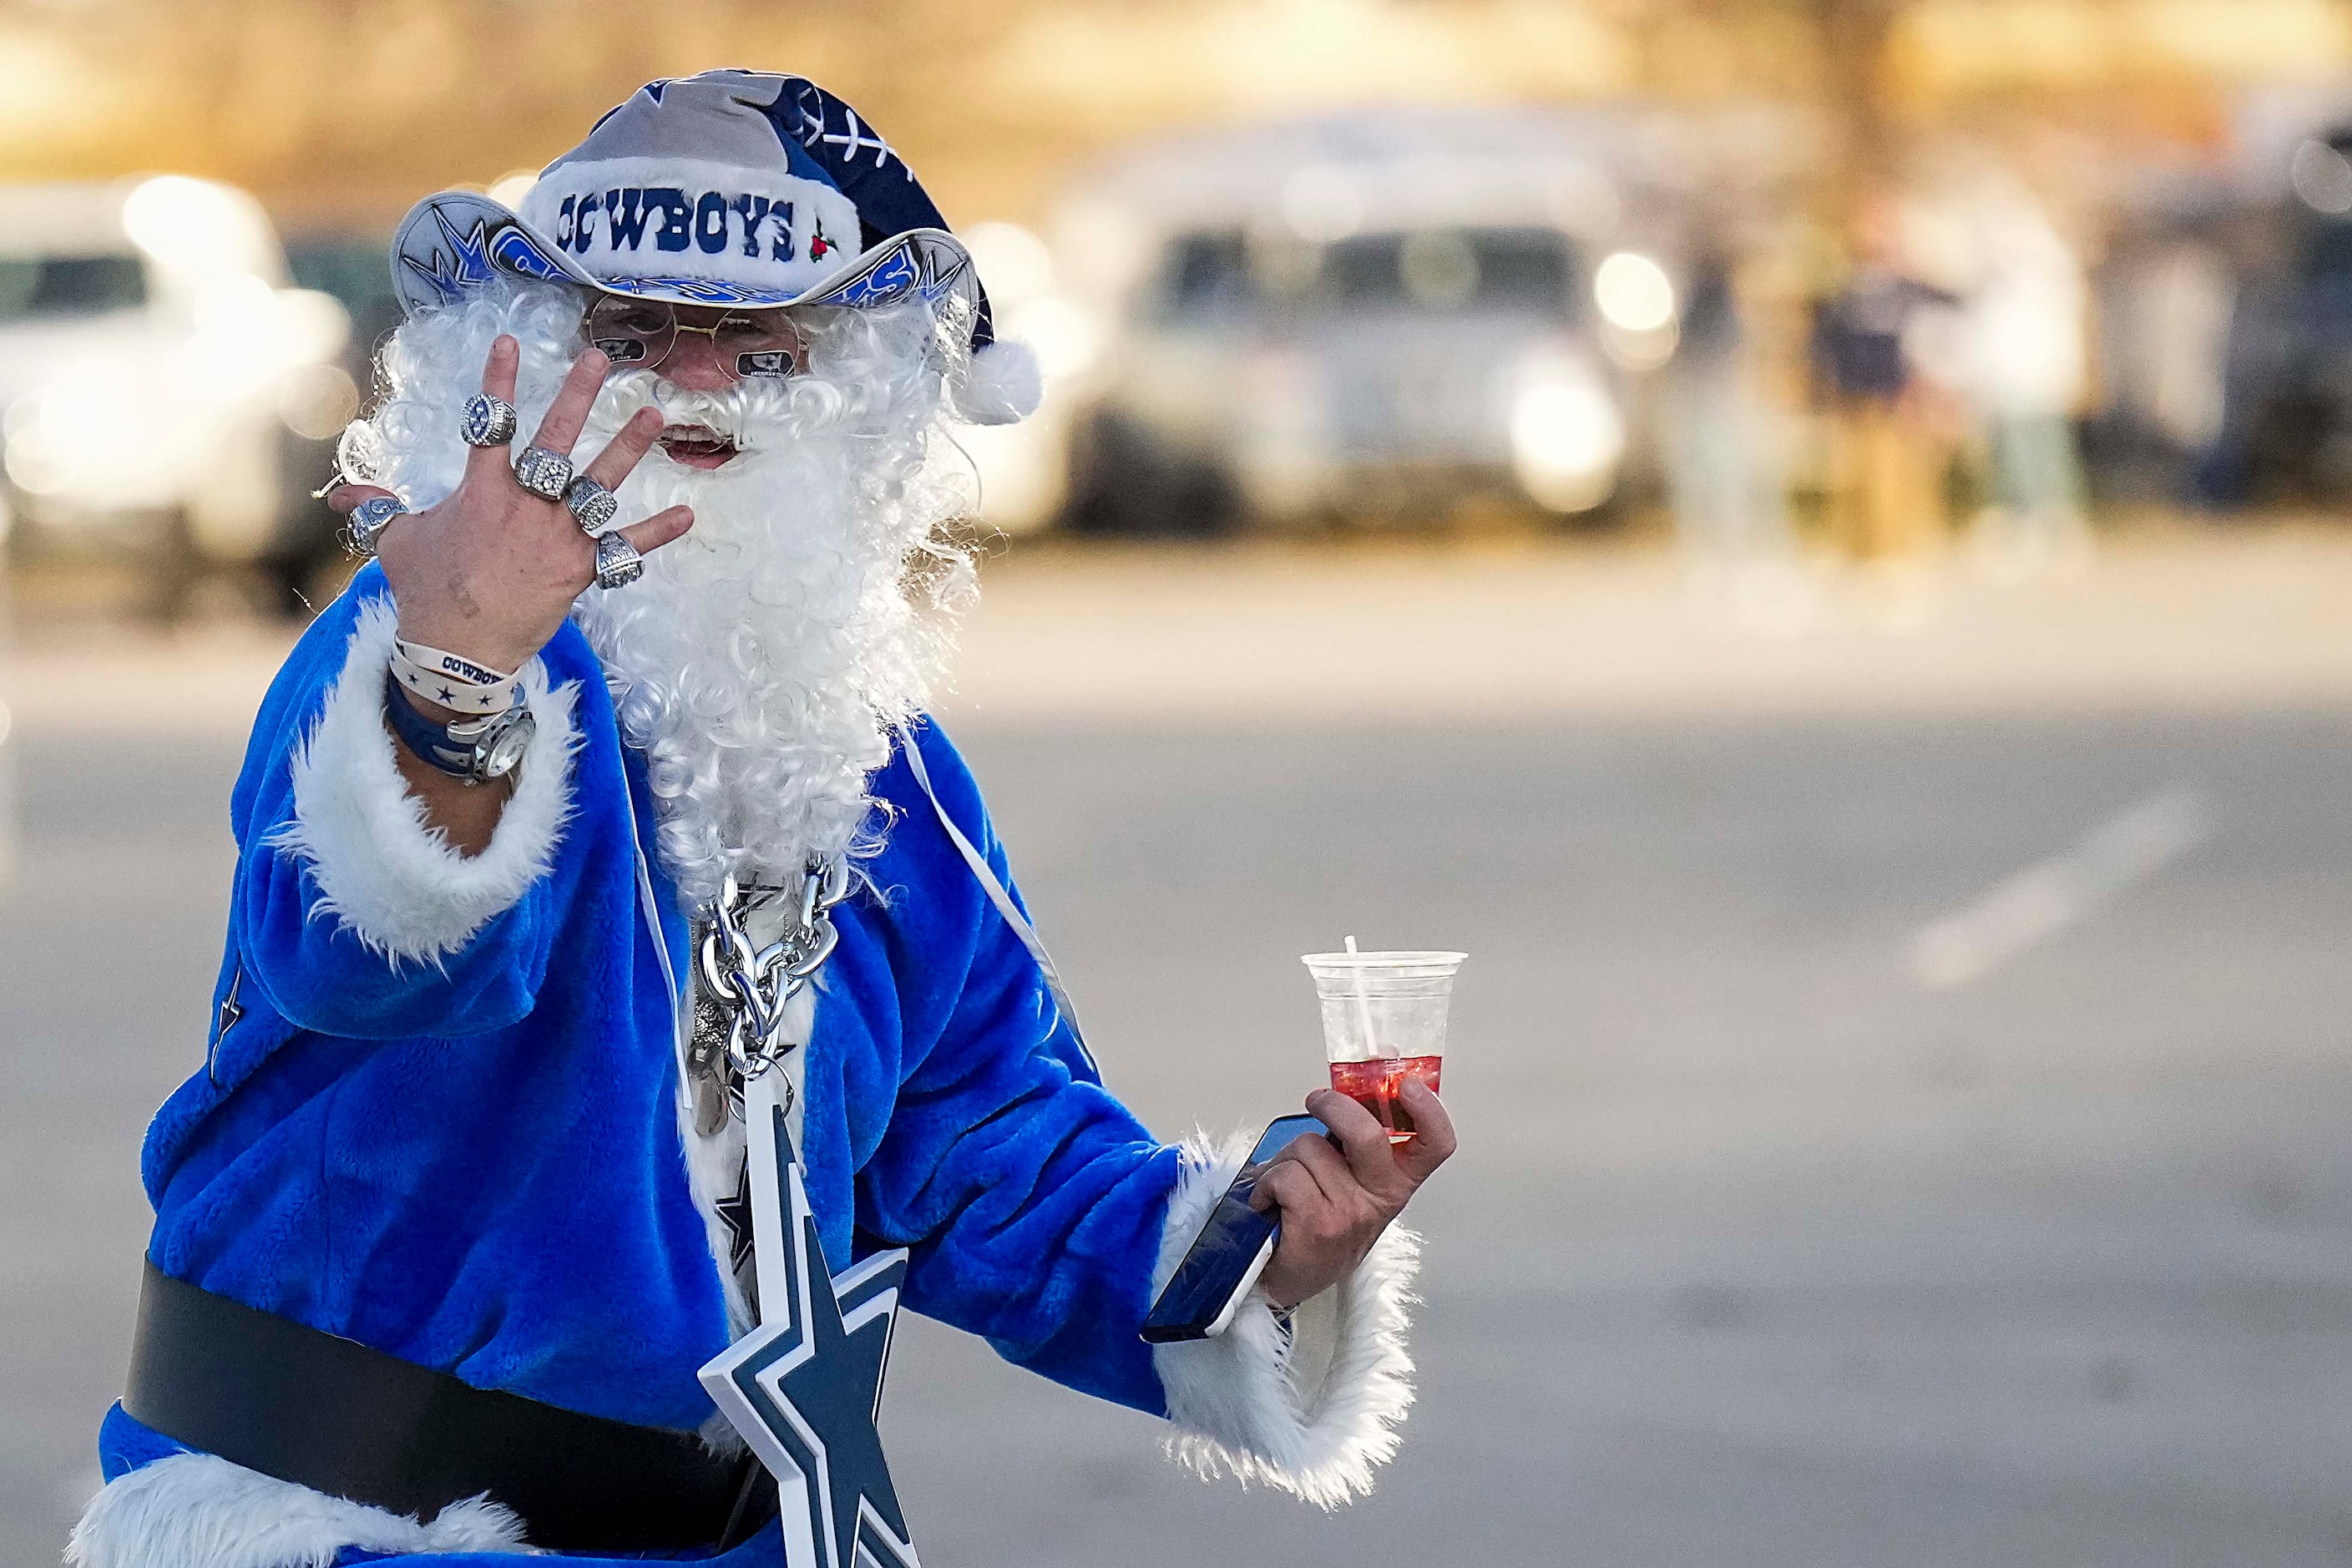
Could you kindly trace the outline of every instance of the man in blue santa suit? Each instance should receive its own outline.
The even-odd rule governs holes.
[[[962,505],[943,420],[1007,422],[1034,405],[1035,373],[999,343],[971,264],[902,161],[847,107],[798,77],[718,70],[644,88],[547,170],[516,212],[464,192],[431,198],[402,227],[394,265],[412,312],[383,353],[381,408],[346,436],[337,505],[375,559],[299,642],[263,701],[231,806],[239,855],[205,1059],[155,1118],[142,1163],[156,1215],[131,1391],[102,1423],[104,1476],[69,1551],[87,1568],[310,1568],[357,1561],[508,1562],[549,1548],[590,1561],[686,1558],[812,1568],[698,1373],[772,1315],[747,1238],[745,1103],[775,1106],[815,1237],[837,1271],[904,1247],[903,1303],[986,1339],[1017,1365],[1171,1421],[1180,1458],[1332,1505],[1368,1488],[1411,1398],[1404,1313],[1416,1243],[1390,1222],[1454,1142],[1434,1095],[1408,1090],[1421,1135],[1396,1153],[1370,1113],[1326,1089],[1308,1100],[1338,1141],[1300,1140],[1258,1184],[1284,1222],[1273,1258],[1227,1332],[1154,1346],[1138,1328],[1243,1152],[1155,1140],[1102,1086],[1020,907],[975,782],[926,709],[971,589],[971,563],[940,531]]]

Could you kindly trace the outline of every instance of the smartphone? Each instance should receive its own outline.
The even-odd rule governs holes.
[[[1265,1164],[1301,1134],[1329,1134],[1322,1122],[1311,1114],[1281,1117],[1266,1127],[1239,1173],[1220,1199],[1141,1326],[1141,1339],[1153,1343],[1195,1340],[1220,1335],[1231,1323],[1238,1307],[1270,1259],[1279,1228],[1276,1214],[1253,1210],[1249,1201]]]

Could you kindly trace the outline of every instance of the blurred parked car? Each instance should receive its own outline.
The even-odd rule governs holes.
[[[1207,531],[1239,523],[1291,528],[1331,518],[1402,523],[1442,515],[1464,500],[1483,496],[1561,516],[1601,509],[1616,492],[1628,446],[1622,365],[1649,368],[1672,351],[1674,293],[1664,269],[1642,256],[1612,257],[1599,309],[1593,285],[1619,205],[1607,177],[1581,158],[1559,124],[1540,115],[1496,113],[1432,120],[1370,116],[1181,139],[1138,153],[1075,193],[1059,234],[1069,272],[1105,328],[1073,429],[1068,521],[1078,529]]]
[[[114,556],[141,569],[167,609],[208,569],[258,568],[291,585],[333,546],[300,482],[358,407],[357,384],[341,361],[350,333],[347,311],[328,294],[288,287],[285,259],[268,217],[247,194],[187,177],[166,176],[114,185],[37,184],[0,191],[11,220],[0,232],[0,430],[5,439],[5,515],[19,552]]]

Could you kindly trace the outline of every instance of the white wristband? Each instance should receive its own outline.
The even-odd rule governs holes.
[[[522,702],[522,686],[515,676],[493,670],[457,654],[402,639],[396,640],[391,664],[395,679],[420,699],[457,711],[474,713],[500,713]]]

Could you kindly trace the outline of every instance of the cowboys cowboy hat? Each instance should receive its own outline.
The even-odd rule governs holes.
[[[1010,424],[1034,409],[1040,389],[1034,358],[1020,344],[996,342],[988,299],[971,258],[903,159],[849,106],[801,76],[725,68],[647,84],[602,118],[580,144],[548,165],[515,210],[478,193],[453,189],[425,198],[404,217],[394,237],[392,271],[407,313],[438,309],[501,277],[565,282],[598,293],[698,307],[883,306],[919,297],[970,348],[949,381],[954,411],[973,423]]]

